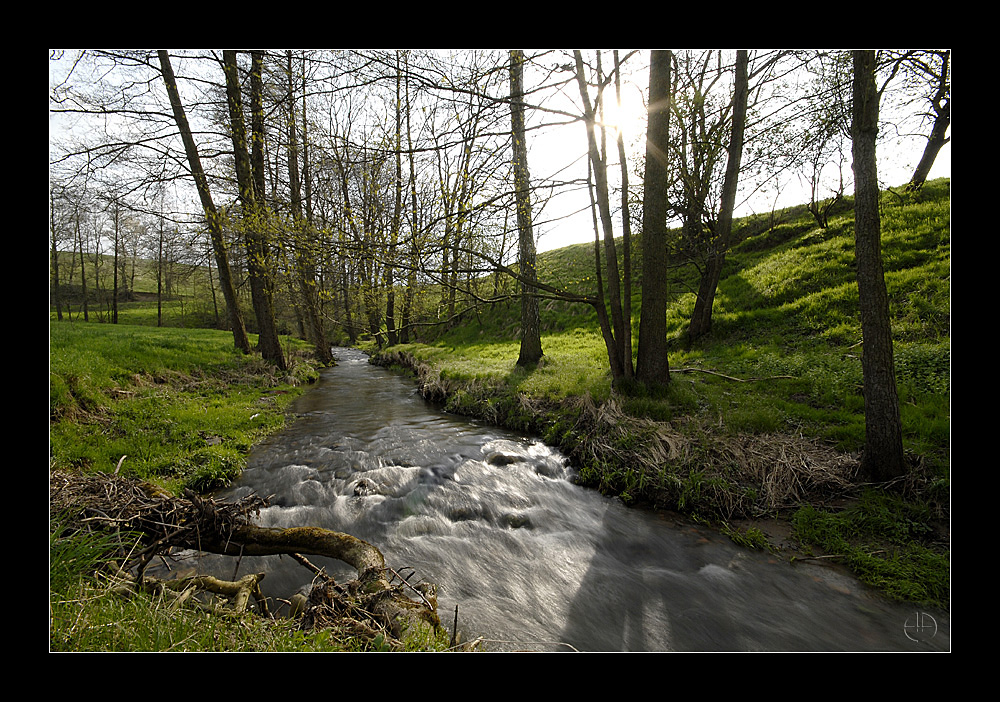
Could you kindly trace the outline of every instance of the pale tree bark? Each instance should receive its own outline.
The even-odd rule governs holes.
[[[902,443],[902,431],[895,377],[889,305],[882,264],[880,235],[879,188],[877,177],[876,152],[879,95],[875,82],[875,52],[871,50],[858,50],[853,52],[854,71],[852,140],[853,166],[855,178],[855,228],[857,275],[863,342],[862,363],[866,437],[861,469],[874,480],[883,481],[902,476],[906,472]]]
[[[191,173],[194,179],[211,237],[221,287],[227,306],[228,319],[233,333],[235,347],[243,353],[250,354],[252,350],[239,307],[229,263],[227,250],[221,224],[221,217],[212,200],[210,189],[179,93],[175,77],[167,50],[158,50],[158,56],[164,81],[174,117],[182,138]]]
[[[386,304],[386,329],[387,345],[392,346],[400,342],[396,322],[396,305],[394,271],[396,251],[401,228],[403,199],[402,158],[402,112],[403,108],[401,92],[402,80],[399,49],[396,54],[395,97],[395,163],[394,202],[387,262],[385,268]]]
[[[632,244],[630,211],[628,199],[629,195],[629,183],[628,168],[623,131],[620,124],[617,133],[617,145],[619,156],[621,179],[621,197],[623,238],[623,278],[622,285],[623,289],[622,314],[623,321],[621,346],[629,355],[629,369],[631,369],[632,339],[632,275],[631,256]],[[620,107],[621,101],[621,65],[618,52],[616,48],[613,53],[614,58],[616,97]]]
[[[666,335],[667,283],[667,194],[668,166],[667,155],[670,108],[670,69],[672,60],[670,50],[652,50],[649,81],[649,99],[644,179],[642,240],[643,272],[641,287],[642,303],[640,318],[636,373],[637,379],[648,386],[665,385],[670,379]]]
[[[258,328],[258,347],[263,358],[284,371],[286,365],[277,332],[273,310],[266,238],[266,218],[263,208],[257,198],[244,120],[242,95],[235,50],[223,50],[223,63],[226,79],[228,105],[237,179],[243,210],[242,226],[247,254],[248,275],[253,306]],[[256,51],[252,59],[251,78],[251,109],[254,114],[262,110],[261,54]],[[253,137],[255,141],[263,137],[255,131]],[[256,126],[257,119],[251,121]]]
[[[522,276],[521,289],[521,333],[519,357],[517,362],[518,366],[530,366],[537,363],[543,355],[540,333],[539,302],[531,282],[537,280],[536,255],[532,221],[530,190],[530,172],[528,167],[525,122],[523,75],[524,53],[519,50],[510,50],[510,99],[512,131],[513,165],[516,211],[519,235],[519,268]]]

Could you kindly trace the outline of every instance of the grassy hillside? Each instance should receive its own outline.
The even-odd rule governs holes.
[[[902,598],[943,603],[947,598],[950,455],[950,179],[929,182],[920,194],[882,194],[883,254],[891,311],[904,446],[913,468],[905,484],[876,489],[863,487],[857,459],[864,442],[860,323],[855,275],[852,203],[849,199],[822,229],[803,208],[786,211],[770,221],[739,221],[745,238],[729,255],[717,295],[712,334],[690,346],[684,342],[698,278],[690,267],[671,270],[673,295],[668,312],[672,381],[667,392],[652,397],[640,387],[612,393],[605,349],[589,308],[558,302],[542,303],[543,361],[532,371],[517,368],[518,305],[511,304],[480,311],[440,338],[386,350],[376,360],[416,371],[424,394],[452,410],[539,434],[568,453],[580,468],[580,481],[633,502],[677,509],[722,525],[739,541],[762,543],[760,531],[730,527],[766,515],[791,519],[801,544],[841,555],[863,578]],[[581,290],[592,284],[592,246],[578,245],[539,256],[540,278]],[[637,333],[642,270],[639,260],[633,323]],[[825,505],[836,503],[850,507],[826,512]],[[869,552],[890,554],[870,563]]]
[[[849,201],[823,230],[800,207],[770,219],[739,222],[745,238],[728,257],[716,300],[713,333],[690,347],[683,340],[697,282],[690,267],[670,270],[673,295],[668,314],[673,379],[666,391],[653,395],[636,386],[612,393],[605,348],[590,308],[563,302],[542,302],[543,359],[534,370],[517,368],[518,304],[509,302],[469,313],[451,330],[377,354],[376,361],[414,370],[424,394],[452,410],[539,435],[574,459],[582,482],[632,503],[671,508],[717,524],[738,542],[757,547],[774,547],[774,534],[761,531],[760,519],[778,517],[790,524],[801,550],[837,556],[867,581],[897,598],[945,606],[948,601],[950,466],[950,180],[938,180],[916,195],[882,195],[883,252],[890,299],[905,447],[913,465],[909,479],[895,486],[866,486],[857,474],[857,455],[864,443],[860,324],[854,272],[853,217]],[[307,363],[296,364],[290,377],[276,377],[256,360],[235,355],[229,333],[191,328],[157,329],[148,303],[131,302],[119,325],[52,322],[50,334],[50,463],[53,468],[112,470],[124,455],[123,470],[174,489],[206,489],[233,478],[252,443],[281,424],[284,404],[313,370]],[[586,292],[593,286],[592,246],[584,243],[540,256],[542,280]],[[194,327],[199,317],[186,314],[211,304],[195,295],[176,300],[174,323]],[[641,307],[641,261],[637,261],[634,327]],[[289,352],[302,347],[288,338]]]
[[[641,393],[620,398],[630,415],[660,420],[697,416],[715,421],[715,430],[727,433],[792,431],[827,440],[842,451],[858,451],[863,445],[860,349],[861,335],[854,264],[853,217],[849,201],[823,230],[802,210],[748,237],[729,255],[715,304],[712,335],[688,347],[684,339],[697,281],[693,269],[680,268],[673,272],[673,297],[668,313],[674,386],[669,398],[644,398]],[[950,180],[930,182],[921,194],[903,199],[888,193],[883,198],[883,252],[891,310],[906,448],[944,471],[948,465],[950,362]],[[438,339],[400,349],[440,372],[445,379],[505,382],[528,394],[553,399],[589,393],[599,402],[611,396],[606,354],[589,307],[561,302],[542,302],[544,362],[530,374],[516,368],[519,305],[512,303],[481,311]],[[580,244],[540,256],[541,278],[580,288],[592,277],[592,246]],[[741,379],[787,376],[778,380],[739,384],[700,371],[713,371]],[[640,259],[634,307],[633,340],[637,339],[642,270]],[[761,229],[758,223],[744,222],[746,229]]]

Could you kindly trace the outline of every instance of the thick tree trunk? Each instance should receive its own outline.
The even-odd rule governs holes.
[[[901,424],[896,386],[888,298],[882,265],[880,242],[879,190],[876,162],[876,141],[878,126],[878,94],[875,83],[875,53],[870,50],[854,51],[853,119],[852,134],[853,166],[855,177],[855,227],[857,274],[863,341],[862,363],[865,411],[866,441],[861,469],[875,480],[888,480],[905,474]]]
[[[725,251],[716,251],[709,254],[700,278],[695,305],[689,325],[688,335],[689,340],[693,341],[708,334],[711,330],[714,301],[725,260]]]
[[[522,278],[521,287],[521,333],[519,357],[517,362],[518,366],[530,366],[537,363],[543,355],[540,333],[540,317],[538,299],[531,282],[537,280],[536,255],[532,221],[530,190],[530,174],[528,166],[523,97],[523,70],[524,54],[519,50],[510,50],[510,90],[516,213],[519,235],[519,267]]]
[[[652,50],[649,83],[649,100],[644,181],[642,242],[643,274],[641,285],[642,303],[640,318],[636,373],[637,379],[648,386],[664,385],[670,381],[666,336],[667,289],[666,285],[667,247],[667,154],[669,123],[670,78],[671,50]]]
[[[235,348],[246,354],[250,354],[252,350],[239,307],[230,269],[227,251],[221,225],[221,218],[213,203],[209,187],[181,100],[167,50],[159,50],[158,54],[162,72],[175,120],[181,134],[189,164],[205,214],[213,246],[220,283],[227,306],[228,316],[234,338]]]

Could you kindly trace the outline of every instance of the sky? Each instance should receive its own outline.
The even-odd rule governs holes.
[[[543,182],[549,177],[586,179],[586,134],[582,124],[576,123],[529,134],[529,165],[533,182]],[[535,201],[534,217],[538,251],[546,251],[577,243],[592,242],[594,238],[593,218],[589,209],[589,197],[583,188],[559,194],[540,209],[540,198]],[[926,142],[926,138],[912,138],[905,141],[881,143],[878,148],[880,181],[883,186],[898,186],[908,181]],[[626,142],[641,145],[645,124],[644,85],[645,75],[639,75],[636,84],[626,82],[623,86],[623,106],[621,118],[607,117],[608,122],[619,121],[623,126]],[[801,204],[809,200],[808,189],[793,178],[786,183],[777,202],[771,194],[766,202],[758,201],[737,210],[737,216],[744,216],[754,211],[768,211],[772,206],[783,207]],[[931,178],[951,176],[951,143],[942,149],[930,174]],[[641,182],[636,170],[638,160],[630,164],[633,185]],[[570,102],[579,102],[579,94],[570,96]],[[846,177],[850,177],[850,162],[846,166]],[[616,224],[616,234],[620,235],[620,219]]]
[[[584,191],[562,196],[536,215],[537,251],[543,252],[574,244],[594,241],[593,218],[589,210],[589,198]],[[571,125],[543,138],[536,138],[529,153],[529,164],[533,178],[561,170],[575,160],[578,174],[586,178],[586,163],[583,159],[586,137],[582,125]],[[879,161],[879,180],[883,187],[895,187],[907,183],[924,150],[926,139],[921,137],[895,142],[880,143],[877,150]],[[746,216],[754,212],[769,211],[773,202],[779,208],[803,204],[809,202],[809,188],[793,178],[784,185],[777,202],[771,194],[766,203],[758,201],[737,209],[737,216]],[[928,178],[951,177],[951,142],[941,149]],[[641,134],[645,127],[645,117],[641,105],[628,111],[632,118],[632,134]],[[845,178],[851,178],[849,160],[845,167]],[[621,235],[619,219],[616,224],[616,235]],[[633,177],[632,185],[641,182],[637,175]],[[854,192],[852,186],[848,185],[846,195]],[[633,164],[629,173],[636,172]]]
[[[544,211],[535,213],[535,231],[538,251],[546,251],[577,243],[592,242],[594,238],[593,217],[589,210],[589,197],[584,190],[564,195],[547,205]],[[533,181],[542,180],[557,172],[563,175],[572,171],[578,178],[586,178],[586,133],[582,124],[572,124],[540,134],[529,135],[529,165]],[[917,135],[879,142],[877,149],[879,181],[883,187],[896,187],[908,182],[922,154],[927,141],[926,136]],[[645,92],[648,86],[648,60],[637,57],[624,65],[631,68],[634,83],[627,78],[622,87],[622,114],[619,121],[623,124],[626,144],[633,143],[641,152],[645,128]],[[797,177],[790,175],[785,178],[777,195],[773,187],[768,194],[737,205],[737,217],[803,204],[809,202],[809,187]],[[951,177],[951,145],[949,141],[939,154],[928,178]],[[845,194],[853,194],[850,152],[844,165]],[[641,161],[630,156],[630,178],[632,187],[642,183],[636,167]],[[616,235],[620,235],[621,224],[618,218],[615,223]],[[579,93],[571,95],[572,103],[579,104]],[[609,136],[609,150],[613,148],[613,136]],[[568,111],[580,111],[574,105]],[[930,124],[923,127],[929,134]],[[613,170],[618,171],[617,158]],[[609,122],[616,118],[605,116]],[[526,87],[530,78],[526,74]]]

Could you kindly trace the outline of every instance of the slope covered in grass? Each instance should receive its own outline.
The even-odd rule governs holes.
[[[691,346],[684,342],[697,280],[692,267],[679,265],[670,272],[674,294],[668,316],[674,386],[667,398],[644,398],[641,389],[619,398],[633,414],[659,420],[682,415],[711,420],[722,433],[792,431],[832,441],[841,451],[858,451],[863,445],[863,428],[860,357],[862,350],[854,258],[853,217],[849,201],[823,230],[802,210],[762,230],[756,222],[742,222],[747,230],[757,229],[729,254],[716,299],[712,334]],[[919,195],[883,195],[883,256],[890,299],[897,372],[908,449],[945,467],[948,453],[950,364],[950,180],[930,182]],[[553,399],[589,394],[600,401],[610,397],[606,352],[590,307],[548,299],[542,303],[544,361],[531,373],[517,368],[518,304],[500,304],[469,317],[438,339],[400,348],[451,379],[502,382],[524,394]],[[593,247],[579,245],[540,255],[541,278],[583,291],[592,279]],[[638,259],[632,324],[636,333],[641,305],[641,263]],[[776,380],[737,383],[701,371],[710,371],[741,379],[782,377]]]
[[[694,344],[685,343],[687,324],[694,305],[695,270],[678,262],[669,272],[673,294],[667,315],[672,381],[667,391],[653,394],[634,386],[612,391],[605,348],[590,307],[559,301],[542,301],[543,359],[535,369],[517,368],[518,304],[482,309],[436,339],[384,350],[375,361],[414,369],[425,396],[442,402],[448,409],[535,433],[564,450],[577,464],[581,481],[629,501],[677,509],[719,522],[792,512],[847,496],[857,502],[863,491],[857,458],[864,445],[861,331],[855,273],[852,201],[847,200],[822,229],[802,207],[775,215],[764,227],[759,219],[739,222],[745,237],[729,254],[717,294],[712,333]],[[907,482],[891,488],[906,506],[893,512],[899,524],[922,523],[905,545],[921,548],[911,580],[947,582],[947,545],[941,542],[942,524],[947,525],[950,475],[950,179],[932,181],[918,194],[882,193],[882,234],[885,275],[890,301],[904,446],[913,468]],[[579,245],[539,256],[540,279],[577,291],[593,290],[593,246]],[[819,548],[851,540],[821,537],[801,512],[797,521],[800,537]],[[636,280],[632,327],[637,333],[643,273],[635,244]],[[906,528],[867,536],[852,527],[850,539],[895,540]],[[854,517],[824,522],[829,530],[860,521]],[[941,604],[947,585],[922,597]],[[879,573],[871,581],[900,578]],[[917,592],[911,581],[898,591]]]

